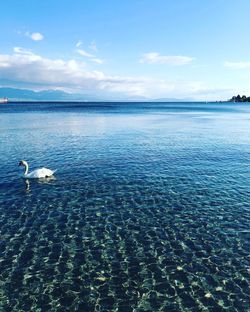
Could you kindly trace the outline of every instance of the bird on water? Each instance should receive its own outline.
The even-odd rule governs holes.
[[[51,177],[55,172],[57,170],[53,170],[55,171],[43,167],[30,172],[29,174],[28,170],[29,172],[29,166],[27,162],[28,161],[22,160],[19,162],[19,166],[23,166],[25,167],[25,171],[23,177],[26,178],[34,179],[45,178]]]

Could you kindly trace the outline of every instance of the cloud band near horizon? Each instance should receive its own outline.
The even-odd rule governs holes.
[[[214,87],[209,87],[198,81],[180,81],[162,80],[145,77],[120,76],[108,75],[101,71],[97,70],[89,70],[86,62],[73,59],[66,60],[60,59],[50,59],[34,53],[31,51],[19,47],[15,47],[12,54],[0,54],[0,75],[3,81],[13,82],[13,85],[18,82],[25,86],[36,85],[38,89],[60,89],[66,91],[82,93],[87,90],[94,93],[96,92],[101,93],[109,92],[115,94],[130,96],[150,98],[171,97],[185,98],[190,97],[202,99],[207,99],[208,95],[213,96],[219,92],[225,93],[229,89]],[[92,58],[92,54],[87,59]]]

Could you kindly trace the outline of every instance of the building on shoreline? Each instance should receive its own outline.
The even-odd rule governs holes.
[[[6,97],[2,98],[0,98],[0,102],[1,104],[8,103],[8,98]]]

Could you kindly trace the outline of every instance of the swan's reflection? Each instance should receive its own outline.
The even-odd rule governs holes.
[[[25,186],[25,190],[28,194],[31,191],[32,185],[37,184],[52,184],[50,183],[54,181],[57,179],[53,176],[49,176],[51,177],[36,179],[24,179]]]
[[[28,179],[26,179],[24,180],[25,186],[25,190],[27,193],[30,192],[30,183]]]

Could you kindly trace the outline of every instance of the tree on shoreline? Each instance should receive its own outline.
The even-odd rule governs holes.
[[[238,96],[234,96],[228,101],[231,102],[250,102],[250,97],[248,97],[244,95],[243,96],[237,95]]]

